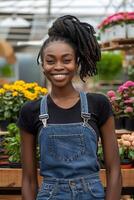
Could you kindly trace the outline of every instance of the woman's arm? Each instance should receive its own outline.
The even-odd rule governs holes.
[[[106,170],[107,186],[106,193],[106,200],[120,200],[121,194],[121,188],[122,182],[120,166],[120,160],[119,156],[117,140],[115,132],[114,119],[113,117],[109,117],[105,123],[101,128],[101,135],[102,143],[103,147],[105,164]]]
[[[37,169],[36,152],[36,137],[33,135],[25,131],[22,131],[21,129],[21,147],[22,165],[22,200],[35,200],[36,198],[37,191],[38,187],[37,178]]]

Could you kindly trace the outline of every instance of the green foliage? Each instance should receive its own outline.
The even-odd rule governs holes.
[[[16,125],[15,123],[12,123],[8,125],[7,129],[9,133],[7,136],[5,136],[4,148],[6,149],[7,153],[9,156],[9,161],[11,162],[15,162],[19,163],[20,161],[20,138],[19,129]]]
[[[7,128],[7,131],[10,133],[5,136],[4,145],[4,147],[8,156],[9,156],[9,161],[11,162],[20,163],[21,159],[21,142],[20,133],[19,129],[15,123],[10,123]],[[37,159],[38,161],[40,156],[39,151],[39,146],[37,145],[36,155]]]
[[[134,160],[134,150],[123,146],[119,147],[119,153],[121,161],[124,161],[122,160],[127,159]]]
[[[3,76],[6,77],[11,77],[13,74],[12,66],[8,64],[5,65],[1,67],[0,68],[0,76],[3,77]]]
[[[9,84],[3,84],[2,88],[0,88],[0,121],[4,120],[8,120],[10,122],[16,122],[17,119],[19,115],[19,112],[24,103],[30,100],[34,100],[39,98],[47,93],[47,89],[39,86],[38,84],[34,82],[32,83],[27,83],[21,80],[19,80]]]
[[[98,148],[97,155],[99,160],[102,161],[104,160],[103,155],[103,149],[101,143],[98,144]]]
[[[118,53],[102,53],[102,55],[101,62],[100,60],[97,64],[97,66],[99,77],[100,79],[105,80],[111,80],[115,79],[116,76],[121,72],[122,66],[122,62],[123,58],[121,54],[120,53],[116,54]]]
[[[12,91],[11,93],[10,91],[6,93],[2,96],[0,96],[0,106],[1,104],[0,111],[0,120],[10,119],[11,122],[12,120],[12,122],[17,120],[18,114],[21,107],[25,102],[26,101],[25,98],[24,99],[21,95],[15,96],[12,95]]]

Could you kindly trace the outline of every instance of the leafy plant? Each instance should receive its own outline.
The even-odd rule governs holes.
[[[122,25],[124,23],[129,24],[133,23],[134,19],[134,12],[118,12],[120,13],[116,13],[112,15],[111,15],[104,19],[98,27],[101,31],[104,31],[105,29],[114,25],[120,25],[118,24]]]
[[[7,128],[8,133],[5,137],[3,145],[7,155],[10,157],[8,158],[10,162],[20,163],[21,159],[21,150],[20,145],[21,147],[20,131],[16,124],[14,123],[10,123]],[[39,151],[39,146],[37,145],[36,155],[37,159],[38,161],[40,156]]]
[[[132,81],[126,81],[126,82],[119,86],[117,90],[118,91],[115,91],[111,90],[107,92],[107,95],[111,103],[115,117],[118,118],[123,117],[127,117],[131,118],[134,117],[134,96],[133,98],[134,92],[134,82]]]
[[[11,84],[4,84],[2,88],[0,88],[0,121],[5,120],[9,120],[9,122],[16,122],[17,119],[19,114],[20,109],[25,102],[29,100],[34,100],[39,98],[47,93],[47,89],[45,88],[40,87],[37,83],[27,83],[23,81],[19,80]]]
[[[9,133],[9,134],[6,135],[8,136],[5,136],[4,148],[6,149],[7,153],[9,156],[9,161],[11,162],[15,162],[19,163],[20,161],[20,138],[19,129],[16,125],[15,123],[12,123],[8,125],[7,129]]]
[[[134,133],[130,133],[132,134],[123,134],[121,137],[121,139],[118,139],[119,152],[121,161],[124,161],[122,160],[127,159],[134,160]]]
[[[114,79],[116,75],[118,75],[122,68],[122,60],[123,58],[121,54],[119,52],[118,54],[112,53],[103,53],[102,55],[101,62],[100,60],[97,64],[97,66],[99,77],[100,79],[105,80],[112,80]]]

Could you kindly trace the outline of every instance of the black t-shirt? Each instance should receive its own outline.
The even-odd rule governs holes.
[[[88,123],[93,127],[96,132],[97,136],[98,138],[100,134],[99,128],[106,122],[106,120],[113,114],[111,105],[109,101],[105,95],[97,93],[87,93],[88,107],[91,114],[91,118]],[[40,109],[40,105],[41,99],[37,99],[39,100],[30,101],[26,103],[25,103],[20,112],[19,118],[17,123],[20,128],[32,134],[36,135],[39,131],[43,125],[41,121],[39,119]],[[48,110],[49,116],[48,123],[57,124],[73,123],[80,122],[83,120],[81,116],[81,109],[80,100],[72,107],[67,109],[63,109],[63,108],[57,106],[53,101],[49,95],[48,96],[47,102],[48,104]]]

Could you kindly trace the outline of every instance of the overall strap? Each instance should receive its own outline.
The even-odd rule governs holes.
[[[47,98],[48,95],[46,95],[42,97],[40,105],[40,113],[39,118],[42,122],[45,128],[47,125],[47,120],[49,117],[48,113]]]
[[[88,122],[88,121],[91,117],[91,113],[89,111],[88,107],[87,96],[85,92],[80,92],[81,106],[81,117],[83,118],[84,122],[84,124]]]

